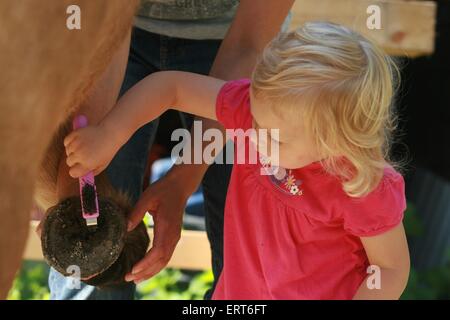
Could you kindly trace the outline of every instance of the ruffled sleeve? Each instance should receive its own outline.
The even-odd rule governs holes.
[[[227,129],[247,129],[252,127],[252,119],[250,109],[250,100],[249,96],[250,84],[250,79],[243,79],[241,80],[231,81],[226,83],[220,90],[216,102],[216,112],[217,120]]]
[[[378,187],[369,194],[361,198],[349,198],[344,204],[343,209],[344,229],[348,232],[359,237],[367,237],[379,235],[395,227],[402,221],[406,207],[405,190],[403,177],[392,168],[387,168],[384,175]]]

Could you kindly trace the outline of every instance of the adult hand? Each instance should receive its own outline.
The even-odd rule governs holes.
[[[137,203],[129,218],[128,230],[134,229],[140,222],[147,211],[153,216],[154,224],[154,234],[152,246],[144,258],[135,265],[130,273],[126,275],[125,280],[130,282],[134,281],[136,284],[150,278],[155,275],[165,267],[169,261],[180,238],[181,234],[183,213],[187,200],[190,195],[196,188],[189,188],[189,183],[183,178],[183,174],[178,174],[172,169],[168,174],[147,188]],[[188,173],[190,167],[184,167],[184,171]]]

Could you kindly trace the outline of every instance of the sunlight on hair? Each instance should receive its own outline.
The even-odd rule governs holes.
[[[316,145],[322,157],[325,168],[342,179],[345,192],[349,195],[356,197],[363,196],[372,191],[379,183],[386,165],[394,165],[388,158],[390,137],[396,123],[391,106],[399,71],[394,62],[369,40],[343,26],[322,22],[311,22],[293,31],[281,34],[272,41],[264,51],[257,64],[252,76],[252,92],[255,98],[265,100],[275,112],[292,125],[299,121],[303,121],[309,135],[314,138]]]

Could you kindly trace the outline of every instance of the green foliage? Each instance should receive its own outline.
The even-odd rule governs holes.
[[[175,269],[165,269],[154,277],[138,285],[137,288],[136,298],[146,300],[201,300],[207,290],[211,287],[213,280],[213,276],[211,271],[186,271]],[[48,278],[49,268],[46,263],[38,262],[25,261],[13,284],[8,296],[9,300],[48,300],[50,295],[47,282]]]
[[[8,295],[8,299],[13,300],[45,300],[49,299],[50,293],[47,285],[49,269],[46,263],[40,262],[24,261],[22,267],[13,284],[13,286]]]
[[[414,300],[418,299],[423,300],[450,299],[450,263],[448,265],[430,270],[419,272],[413,269],[411,270],[408,285],[401,298],[405,300]]]
[[[213,276],[211,271],[195,272],[182,271],[177,269],[166,269],[151,279],[139,284],[137,288],[137,298],[145,300],[201,300],[207,290],[211,287],[213,280]]]
[[[422,223],[417,213],[416,209],[414,205],[408,202],[408,206],[405,212],[403,222],[405,229],[408,238],[420,237],[424,233]]]
[[[450,251],[448,254],[447,265],[424,271],[418,271],[413,268],[411,268],[408,284],[401,298],[407,300],[414,300],[418,299],[423,300],[446,299],[450,299]],[[409,239],[419,238],[423,234],[423,229],[422,222],[418,216],[415,207],[409,203],[408,208],[405,213],[404,224],[406,233]]]

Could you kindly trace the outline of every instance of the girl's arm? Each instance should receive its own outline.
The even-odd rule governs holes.
[[[130,90],[118,101],[117,105],[101,123],[111,132],[115,131],[117,135],[117,141],[123,145],[138,128],[155,119],[170,108],[211,119],[216,120],[215,109],[216,98],[220,89],[225,82],[211,77],[191,73],[174,71],[167,71],[152,74],[145,78],[137,84]]]
[[[120,148],[132,135],[139,128],[158,117],[167,110],[171,108],[190,113],[203,117],[216,120],[215,107],[217,95],[224,82],[214,78],[191,73],[172,71],[155,73],[145,78],[132,88],[119,100],[117,104],[98,125],[77,130],[68,135],[64,141],[67,155],[67,163],[70,168],[69,174],[74,178],[82,176],[91,170],[96,174],[100,173],[109,163]]]
[[[409,251],[403,225],[401,224],[387,232],[377,236],[360,238],[362,242],[371,265],[374,267],[367,277],[361,284],[354,298],[355,300],[392,299],[399,299],[405,288],[408,280],[410,267]]]

